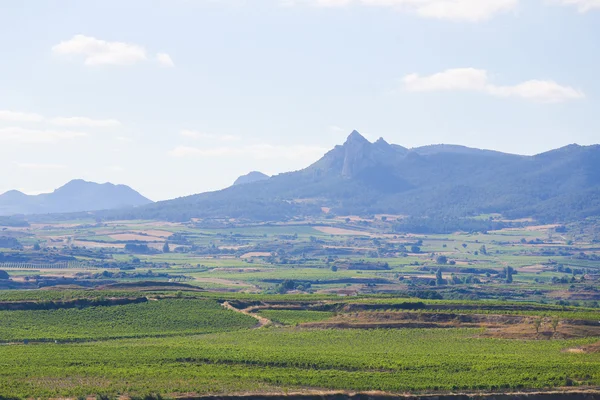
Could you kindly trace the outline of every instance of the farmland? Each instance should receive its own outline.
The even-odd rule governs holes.
[[[66,345],[45,344],[1,347],[3,380],[0,389],[9,397],[54,397],[100,393],[108,395],[156,393],[221,393],[226,392],[317,388],[326,389],[402,391],[501,389],[545,388],[578,385],[599,385],[599,353],[577,353],[564,350],[590,345],[594,339],[519,341],[477,338],[478,331],[473,329],[435,330],[292,330],[280,328],[176,338],[118,340]]]
[[[231,311],[224,310],[217,302],[209,300],[188,300],[171,299],[160,301],[148,301],[143,303],[123,305],[49,310],[15,311],[0,311],[0,337],[5,342],[13,342],[26,340],[39,341],[66,341],[90,339],[98,340],[131,337],[182,335],[214,332],[252,327],[255,323],[254,319]]]
[[[20,246],[1,249],[0,309],[0,398],[102,397],[153,398],[248,393],[313,393],[325,391],[401,393],[506,392],[600,387],[600,288],[600,253],[594,225],[540,226],[517,223],[500,231],[441,234],[415,234],[395,232],[390,221],[355,217],[266,224],[163,223],[155,221],[80,221],[34,224],[28,227],[6,228],[2,233],[17,240]]]

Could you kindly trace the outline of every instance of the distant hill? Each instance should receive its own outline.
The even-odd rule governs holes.
[[[269,179],[269,176],[261,172],[255,171],[251,172],[236,179],[236,180],[233,185],[239,185],[252,183],[261,181]]]
[[[450,145],[437,145],[411,149],[387,143],[383,138],[371,143],[354,130],[343,145],[336,146],[315,163],[302,170],[278,175],[249,185],[236,185],[220,191],[200,194],[152,204],[132,210],[120,211],[105,214],[110,218],[152,218],[184,221],[193,218],[242,218],[250,220],[275,220],[297,216],[322,214],[322,207],[331,208],[330,213],[341,215],[355,214],[370,215],[377,213],[400,214],[423,217],[457,218],[495,212],[511,217],[535,217],[544,221],[564,221],[600,214],[600,146],[583,146],[573,145],[534,156],[524,156]]]
[[[51,193],[36,195],[29,195],[13,190],[0,195],[0,215],[31,214],[64,213],[83,211],[105,210],[128,207],[146,205],[153,202],[129,187],[124,185],[116,185],[109,183],[99,184],[82,180],[73,180]]]

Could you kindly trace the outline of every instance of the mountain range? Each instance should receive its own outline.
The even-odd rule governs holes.
[[[116,185],[109,183],[100,184],[81,180],[72,180],[63,186],[50,193],[35,195],[27,195],[19,191],[13,190],[0,195],[0,215],[31,214],[66,213],[84,211],[105,210],[145,205],[153,202],[129,187],[124,185]]]
[[[435,145],[409,149],[380,139],[372,143],[354,130],[343,145],[336,146],[315,163],[304,169],[233,186],[220,191],[199,194],[151,204],[133,209],[113,211],[101,214],[107,218],[150,218],[184,221],[194,218],[239,218],[249,220],[270,221],[306,215],[322,215],[325,210],[334,215],[369,215],[380,213],[430,217],[459,218],[488,213],[500,213],[511,218],[533,217],[543,221],[559,221],[576,219],[600,214],[600,145],[586,146],[572,145],[533,156],[524,156],[452,145]]]

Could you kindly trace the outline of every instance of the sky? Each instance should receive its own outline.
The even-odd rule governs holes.
[[[445,143],[531,155],[574,143],[585,145],[600,143],[600,0],[85,0],[0,0],[0,167],[5,172],[0,182],[0,193],[14,189],[30,194],[49,192],[73,179],[127,184],[153,200],[163,200],[227,187],[239,176],[255,169],[271,175],[307,167],[356,129],[371,141],[379,138],[408,147]]]

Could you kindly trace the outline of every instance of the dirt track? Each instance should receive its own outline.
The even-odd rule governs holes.
[[[255,326],[255,330],[256,329],[272,324],[272,321],[268,319],[258,315],[250,312],[249,309],[243,309],[243,310],[236,308],[229,303],[230,302],[225,301],[222,305],[226,308],[231,310],[251,317],[256,319],[258,322],[257,326]]]

